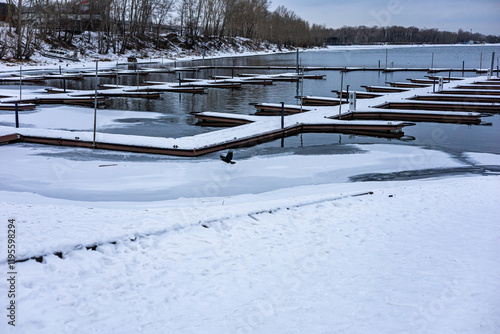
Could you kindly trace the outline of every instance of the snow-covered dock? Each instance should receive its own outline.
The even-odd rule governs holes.
[[[409,124],[404,121],[428,121],[476,124],[480,122],[481,114],[476,111],[498,111],[500,107],[498,103],[474,102],[450,102],[409,100],[417,96],[429,96],[433,98],[439,94],[433,94],[433,87],[406,89],[402,92],[385,94],[369,99],[357,100],[357,108],[351,108],[348,104],[332,107],[304,107],[295,105],[284,105],[286,112],[293,115],[285,117],[276,116],[264,117],[239,115],[220,113],[200,113],[196,115],[202,125],[218,125],[231,127],[222,130],[180,138],[148,137],[97,133],[94,140],[93,133],[25,128],[15,129],[2,127],[0,131],[0,143],[9,143],[14,141],[126,151],[184,156],[196,156],[230,148],[252,145],[304,132],[330,132],[351,133],[396,138],[404,136],[403,127]],[[460,80],[459,85],[471,85],[479,89],[489,86],[485,76]],[[268,111],[271,115],[281,111],[281,104],[260,103],[255,107]],[[443,83],[443,90],[454,89],[457,83]],[[119,87],[102,92],[125,92],[127,88]],[[469,96],[457,95],[457,100],[470,98]],[[74,93],[71,97],[78,98],[81,93]],[[491,102],[496,96],[487,96]],[[487,84],[476,84],[482,82]]]
[[[449,72],[487,73],[488,69],[472,68],[450,68],[406,67],[364,67],[342,66],[309,66],[301,68],[306,72],[311,71],[341,71],[345,72],[362,71],[389,72],[402,72],[407,71],[432,73]],[[236,65],[233,66],[229,65],[205,65],[201,66],[194,66],[169,68],[173,71],[186,72],[191,71],[193,72],[203,70],[272,70],[285,71],[296,70],[297,66],[270,66],[248,65],[244,66]]]

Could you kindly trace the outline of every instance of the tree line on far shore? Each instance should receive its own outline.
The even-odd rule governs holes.
[[[352,27],[345,27],[334,29],[330,29],[328,43],[344,45],[354,44],[358,45],[379,43],[396,44],[448,44],[471,43],[500,43],[500,36],[487,35],[465,31],[461,29],[457,32],[441,31],[437,29],[420,29],[416,27],[404,27],[400,26],[380,27],[368,27],[364,26]]]
[[[147,46],[156,48],[160,50],[179,47],[187,49],[195,49],[203,47],[203,40],[242,37],[258,42],[272,43],[284,48],[321,46],[327,44],[339,44],[343,45],[384,43],[393,44],[434,43],[447,44],[474,41],[493,43],[500,43],[500,36],[487,36],[477,33],[473,34],[459,29],[457,33],[412,27],[346,27],[331,29],[323,25],[311,24],[283,6],[270,10],[271,1],[266,0],[8,0],[8,4],[2,8],[2,16],[8,27],[0,30],[0,59],[12,58],[27,59],[40,47],[42,41],[53,45],[70,48],[75,46],[75,40],[87,39],[87,45],[95,45],[95,51],[102,54],[113,53],[121,54],[129,50],[139,50]]]

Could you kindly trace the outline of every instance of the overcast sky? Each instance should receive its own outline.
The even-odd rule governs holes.
[[[456,31],[460,29],[487,34],[500,35],[500,0],[271,0],[270,10],[273,10],[280,5],[284,5],[288,9],[293,11],[300,17],[312,23],[324,24],[328,27],[337,28],[344,26],[357,26],[362,25],[371,26],[375,25],[382,26],[400,25],[405,27],[414,26],[420,28],[437,28],[441,30]]]

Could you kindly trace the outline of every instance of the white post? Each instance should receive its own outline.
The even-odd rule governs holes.
[[[438,90],[439,92],[443,91],[444,87],[444,81],[442,76],[439,77]]]
[[[352,112],[356,111],[356,93],[355,91],[351,91],[350,93],[349,91],[349,111]]]

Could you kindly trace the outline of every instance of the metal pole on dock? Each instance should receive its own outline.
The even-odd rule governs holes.
[[[63,78],[63,90],[65,94],[66,92],[66,80],[67,79]]]
[[[462,68],[462,77],[464,77],[465,62],[466,61],[463,61]]]
[[[483,53],[481,51],[480,56],[480,66],[479,68],[481,71],[482,67],[482,57]]]
[[[303,110],[303,95],[304,79],[304,70],[302,67],[301,83],[301,99],[300,112],[304,111]]]
[[[179,87],[181,86],[181,75],[182,74],[178,73],[178,77]]]
[[[346,85],[346,91],[347,101],[349,104],[349,86],[351,85]],[[342,103],[342,96],[340,96],[340,103]]]
[[[139,90],[139,73],[136,65],[136,80],[137,90]]]
[[[340,93],[340,97],[342,100],[343,92],[343,73],[341,70],[341,84]],[[341,113],[342,101],[340,101],[339,106],[339,120],[341,117]]]
[[[19,117],[18,104],[16,101],[15,106],[15,127],[18,128],[19,128]]]
[[[97,109],[97,98],[98,80],[98,60],[96,60],[96,66],[95,85],[95,92],[94,111],[94,118],[93,137],[93,142],[92,147],[95,148],[96,134],[96,127]]]
[[[281,129],[284,129],[284,102],[281,102]]]
[[[116,70],[115,83],[116,89],[118,86],[118,62],[117,60],[116,66]]]
[[[388,50],[386,47],[386,58],[385,65],[385,69],[387,69],[388,63]]]
[[[59,73],[61,76],[62,73],[61,66],[59,66]]]
[[[22,98],[22,66],[20,66],[20,89],[19,102],[21,102]]]
[[[494,68],[495,56],[495,52],[492,53],[491,68],[490,73],[490,77],[493,76]]]
[[[433,65],[434,63],[434,53],[432,53],[431,67],[431,71],[434,67]]]
[[[379,59],[378,63],[378,67],[380,70],[380,66],[381,62]]]
[[[297,47],[296,58],[296,72],[298,75],[299,71],[299,50]]]

